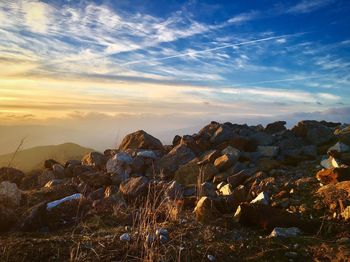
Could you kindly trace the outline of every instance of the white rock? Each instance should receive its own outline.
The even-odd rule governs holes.
[[[128,242],[132,239],[131,238],[129,233],[125,233],[121,235],[119,239],[124,242]]]
[[[277,156],[279,149],[279,147],[275,146],[258,146],[258,152],[262,155],[260,156],[267,157],[273,157]]]
[[[130,165],[133,161],[132,157],[128,154],[123,152],[120,152],[115,155],[110,159],[107,161],[106,166],[107,172],[112,173],[119,174],[123,174],[125,171],[125,165]]]
[[[208,254],[207,257],[209,261],[216,261],[216,258],[212,255]]]
[[[269,196],[267,192],[261,192],[257,197],[250,202],[250,203],[254,203],[259,204],[269,205]]]
[[[157,159],[157,156],[154,151],[150,150],[143,150],[145,151],[141,151],[137,153],[137,157],[138,156],[146,158]]]
[[[241,206],[238,206],[238,207],[234,215],[233,220],[235,222],[239,222],[239,220],[241,216],[242,211]]]
[[[270,237],[280,237],[284,238],[289,237],[295,237],[301,234],[301,230],[300,229],[295,227],[287,228],[276,227],[271,233],[269,236]]]
[[[341,166],[339,165],[341,165],[339,161],[331,156],[329,158],[322,160],[320,164],[321,164],[321,166],[327,169],[336,168]]]
[[[223,181],[224,182],[220,182],[217,186],[218,191],[219,190],[227,184],[227,183]]]
[[[226,184],[226,185],[220,188],[219,190],[221,194],[221,195],[225,196],[233,194],[232,193],[232,189],[230,184]]]
[[[343,143],[339,142],[336,143],[336,144],[328,149],[328,152],[332,151],[343,152],[348,152],[350,151],[350,147],[347,145]]]
[[[82,194],[78,193],[76,194],[74,194],[63,198],[58,200],[47,203],[47,210],[49,210],[65,202],[70,201],[76,199],[81,199],[85,197]]]
[[[21,198],[22,196],[21,191],[20,191],[15,183],[12,183],[8,181],[2,181],[0,185],[0,198],[5,198],[6,201],[10,201],[13,204],[17,206],[20,205]]]

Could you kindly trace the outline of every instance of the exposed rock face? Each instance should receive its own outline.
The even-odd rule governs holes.
[[[23,172],[17,169],[9,167],[4,167],[0,168],[0,182],[4,181],[8,181],[12,183],[15,183],[18,187],[25,175]]]
[[[159,150],[163,150],[163,146],[161,142],[156,138],[154,137],[142,130],[140,130],[126,136],[122,141],[122,142],[119,147],[120,150],[124,151],[128,149],[140,149]]]

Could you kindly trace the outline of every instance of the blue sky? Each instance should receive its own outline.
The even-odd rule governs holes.
[[[173,115],[182,116],[187,119],[180,127],[187,125],[195,119],[232,121],[236,119],[269,117],[276,118],[292,115],[312,117],[337,112],[348,112],[350,100],[350,6],[350,1],[320,0],[277,1],[173,1],[128,1],[124,0],[114,1],[14,1],[2,0],[0,4],[0,107],[0,120],[6,124],[40,124],[63,120],[96,119],[96,115],[116,120],[125,117],[138,119],[143,115],[168,118]]]

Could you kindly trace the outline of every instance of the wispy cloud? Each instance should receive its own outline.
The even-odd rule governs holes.
[[[241,13],[231,18],[227,21],[228,23],[237,24],[241,24],[241,23],[253,20],[259,17],[259,12],[257,11],[252,11],[245,13]]]
[[[262,42],[290,37],[300,35],[305,33],[296,33],[298,34],[293,34],[277,36],[267,37],[243,42],[231,44],[220,46],[215,47],[202,50],[193,51],[184,53],[180,53],[170,56],[153,59],[147,60],[143,60],[128,62],[124,64],[122,64],[122,66],[134,64],[143,63],[149,61],[160,61],[165,60],[182,57],[191,56],[199,54],[207,53],[212,51],[216,51],[228,48],[237,47],[245,45],[249,45]]]
[[[296,14],[303,13],[308,13],[316,10],[326,6],[335,1],[332,0],[304,0],[286,10],[287,13],[292,13]]]

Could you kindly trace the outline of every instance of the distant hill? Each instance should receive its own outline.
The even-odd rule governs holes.
[[[81,147],[80,145],[72,143],[63,143],[65,144],[56,145],[40,146],[27,149],[19,151],[16,155],[11,165],[11,166],[19,169],[23,171],[30,171],[34,169],[42,168],[44,161],[51,158],[63,164],[68,160],[73,159],[80,159],[87,153],[94,151],[93,149]],[[13,153],[8,154],[0,155],[0,166],[8,166],[8,164],[11,160],[13,156]]]

